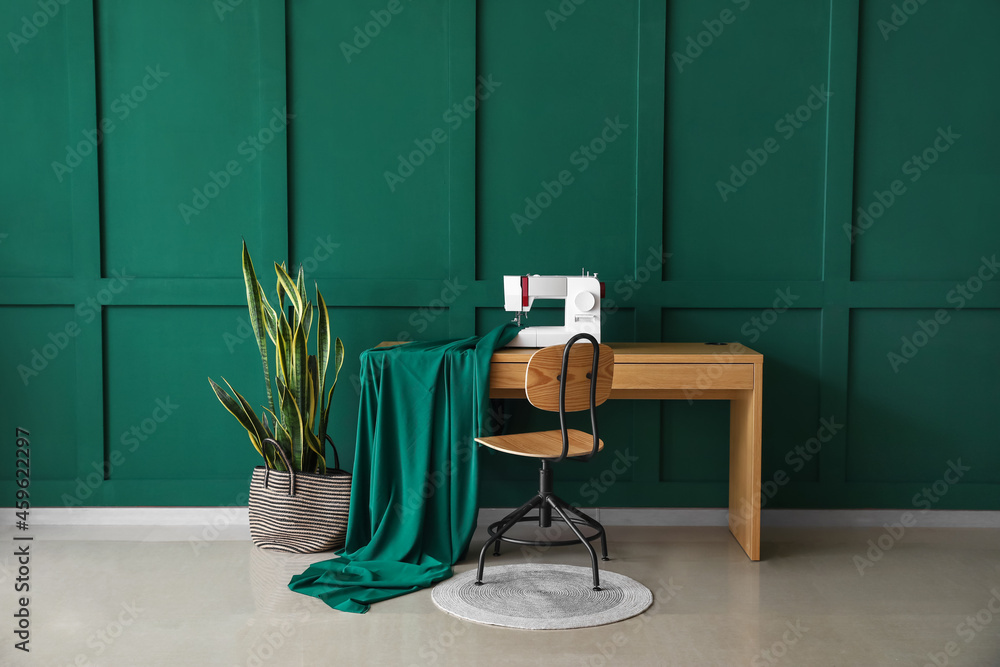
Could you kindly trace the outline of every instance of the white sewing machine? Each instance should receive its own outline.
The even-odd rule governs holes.
[[[530,311],[535,299],[561,299],[565,301],[565,317],[563,326],[548,326],[526,327],[509,343],[507,347],[542,347],[566,343],[576,333],[589,333],[601,342],[601,325],[600,300],[604,295],[604,283],[597,280],[597,274],[578,276],[504,276],[504,307],[506,311],[518,313],[515,318],[520,325],[521,314]]]

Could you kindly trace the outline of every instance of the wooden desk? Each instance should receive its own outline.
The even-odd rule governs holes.
[[[724,399],[730,401],[729,529],[752,561],[759,560],[760,530],[760,501],[759,492],[761,457],[762,380],[763,355],[739,344],[711,345],[700,343],[606,343],[615,350],[615,368],[611,399],[693,400],[704,399]],[[493,354],[490,376],[490,396],[496,398],[524,398],[525,371],[528,359],[535,350],[527,348],[505,348]]]

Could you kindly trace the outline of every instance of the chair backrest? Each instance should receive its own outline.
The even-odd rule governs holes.
[[[529,360],[526,372],[525,389],[529,402],[537,408],[555,412],[559,411],[560,377],[565,345],[556,345],[537,350]],[[566,413],[590,409],[590,376],[593,365],[594,346],[586,340],[580,340],[571,347],[568,361],[565,400]],[[596,387],[595,406],[600,405],[608,399],[612,386],[614,367],[614,352],[608,345],[598,345],[599,353]]]

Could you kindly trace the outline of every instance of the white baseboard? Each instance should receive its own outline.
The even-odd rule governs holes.
[[[910,509],[876,510],[814,510],[782,509],[762,510],[762,527],[880,527],[900,522],[903,515],[909,513],[913,518],[916,527],[927,528],[1000,528],[1000,511],[946,510],[922,510]]]
[[[247,507],[129,507],[117,508],[95,507],[68,508],[32,508],[31,524],[42,526],[210,526],[223,527],[248,525]],[[943,510],[923,511],[918,510],[764,509],[761,521],[762,527],[877,527],[898,522],[905,512],[913,513],[917,527],[966,528],[1000,528],[1000,511]],[[590,515],[609,526],[727,526],[727,510],[723,508],[584,508]],[[481,508],[479,515],[479,525],[484,526],[503,517],[511,509],[495,508]]]
[[[30,515],[32,525],[48,526],[212,526],[249,525],[247,507],[74,507],[70,508],[33,508]]]

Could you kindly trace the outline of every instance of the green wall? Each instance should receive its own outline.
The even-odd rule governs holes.
[[[332,3],[319,0],[7,1],[0,8],[0,139],[0,324],[3,334],[0,492],[12,503],[15,428],[31,431],[33,505],[229,505],[242,503],[256,454],[211,393],[205,376],[224,377],[260,402],[259,364],[244,319],[238,245],[244,237],[259,268],[286,257],[322,287],[349,355],[335,399],[334,435],[349,466],[355,430],[357,355],[380,340],[466,336],[503,322],[501,275],[597,270],[607,284],[605,340],[739,341],[765,354],[763,477],[767,507],[908,507],[958,459],[968,470],[933,507],[1000,510],[999,266],[1000,134],[997,130],[1000,6],[995,1],[649,0],[360,0]],[[587,466],[565,466],[562,485],[569,499],[607,506],[722,506],[727,504],[728,413],[724,402],[620,402],[602,409],[607,454]],[[536,475],[528,462],[483,452],[483,504],[510,506],[529,494]],[[511,430],[544,424],[523,403],[505,403]],[[548,307],[530,316],[535,325],[560,316]],[[634,463],[611,468],[626,449]]]

